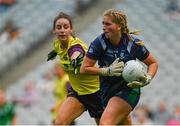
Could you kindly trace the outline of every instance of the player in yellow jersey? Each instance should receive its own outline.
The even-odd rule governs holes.
[[[89,113],[91,117],[95,118],[97,125],[99,122],[99,118],[101,117],[103,110],[100,94],[99,87],[99,76],[97,75],[91,75],[79,74],[80,67],[84,56],[87,50],[87,46],[78,38],[72,35],[73,31],[72,22],[70,16],[62,12],[60,12],[58,16],[54,18],[53,30],[54,34],[58,37],[54,40],[54,49],[48,55],[48,60],[54,59],[57,54],[59,57],[61,66],[68,75],[72,87],[68,87],[68,96],[62,104],[54,124],[62,125],[66,125],[71,124],[71,122],[81,115],[84,111],[88,110]]]

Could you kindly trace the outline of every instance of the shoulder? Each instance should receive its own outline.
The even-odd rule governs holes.
[[[87,51],[87,46],[84,41],[77,37],[72,37],[74,38],[70,40],[70,45],[69,49],[71,50],[73,48],[80,48],[86,51]]]
[[[84,43],[84,41],[77,37],[72,37],[69,41],[73,44],[80,43]]]
[[[106,42],[107,41],[104,33],[100,34],[99,36],[97,36],[95,40],[99,42]]]
[[[143,40],[138,36],[133,34],[131,34],[131,38],[133,39],[133,43],[139,46],[143,46],[144,44]]]
[[[56,37],[53,41],[54,45],[55,44],[59,43],[59,41]]]
[[[75,37],[69,41],[71,41],[70,44],[71,42],[71,46],[77,45],[81,45],[83,47],[87,47],[87,46],[84,41],[77,37]]]
[[[54,48],[57,49],[59,47],[60,43],[58,39],[54,39],[53,44],[54,44]]]
[[[93,59],[97,59],[102,55],[100,54],[104,53],[105,48],[106,50],[107,45],[106,45],[102,34],[98,36],[94,39],[93,43],[92,41],[91,43],[88,50],[87,55],[88,57]]]
[[[78,37],[73,37],[73,41],[76,42],[80,43],[84,43],[85,42]]]
[[[104,49],[105,49],[107,45],[105,35],[104,34],[100,34],[100,35],[96,37],[92,43],[94,46],[103,48]]]

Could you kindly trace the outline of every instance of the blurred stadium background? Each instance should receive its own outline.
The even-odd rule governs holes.
[[[149,86],[143,88],[140,101],[137,107],[132,114],[133,124],[157,124],[168,125],[170,120],[176,120],[180,121],[180,79],[179,75],[180,61],[178,57],[180,54],[180,14],[176,13],[171,13],[171,10],[168,10],[169,0],[45,0],[16,0],[13,4],[0,9],[0,60],[0,87],[7,91],[6,92],[8,100],[12,100],[16,96],[24,96],[25,88],[30,82],[33,85],[37,94],[37,100],[28,106],[16,105],[17,123],[19,125],[36,124],[51,124],[51,114],[50,110],[55,101],[52,92],[47,88],[53,83],[54,75],[54,65],[58,62],[58,58],[54,61],[46,62],[46,57],[53,45],[52,41],[54,37],[52,34],[52,26],[54,17],[61,11],[67,12],[69,14],[73,17],[74,23],[75,35],[84,40],[88,45],[96,36],[102,32],[101,17],[105,9],[114,8],[122,10],[127,14],[129,26],[132,31],[139,29],[141,30],[140,36],[145,42],[145,44],[155,56],[159,64],[159,69],[157,75]],[[11,22],[18,33],[17,38],[11,40],[7,39],[5,42],[2,36],[4,27],[8,22]],[[76,120],[76,124],[85,124],[92,125],[96,123],[93,121],[86,112]],[[179,6],[180,2],[179,0],[177,0],[176,5]]]

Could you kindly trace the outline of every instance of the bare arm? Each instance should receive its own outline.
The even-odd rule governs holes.
[[[133,81],[128,83],[127,86],[133,88],[138,88],[143,87],[149,84],[150,84],[150,83],[152,79],[155,75],[157,71],[158,67],[158,64],[154,57],[153,58],[152,54],[149,54],[149,55],[143,62],[148,66],[147,75],[142,77],[139,81]]]
[[[86,56],[85,57],[83,63],[81,66],[80,73],[92,74],[96,75],[107,76],[121,76],[123,70],[124,64],[123,62],[119,62],[119,58],[115,59],[113,63],[110,66],[102,68],[99,68],[95,66],[96,60],[91,59]]]
[[[152,54],[148,54],[150,55],[143,61],[148,67],[148,74],[152,76],[153,77],[154,77],[156,73],[158,68],[158,64],[154,57],[153,58]]]
[[[93,74],[97,75],[100,74],[100,68],[96,67],[95,68],[96,60],[91,59],[86,56],[85,56],[83,60],[83,62],[81,66],[80,73]]]

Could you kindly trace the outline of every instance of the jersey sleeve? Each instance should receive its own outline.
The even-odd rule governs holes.
[[[145,60],[149,55],[150,52],[148,50],[145,46],[138,46],[137,50],[136,57],[141,61]]]
[[[69,58],[70,57],[71,57],[73,53],[77,51],[84,55],[85,55],[85,51],[81,45],[80,44],[76,44],[76,45],[71,46],[68,51]]]
[[[143,40],[139,39],[138,37],[134,35],[133,37],[134,39],[136,51],[135,56],[136,57],[141,61],[145,60],[149,55],[150,52],[149,51],[145,46]]]
[[[100,58],[102,53],[103,53],[103,49],[100,42],[98,38],[96,38],[90,45],[87,52],[86,56],[89,58],[96,60]]]

